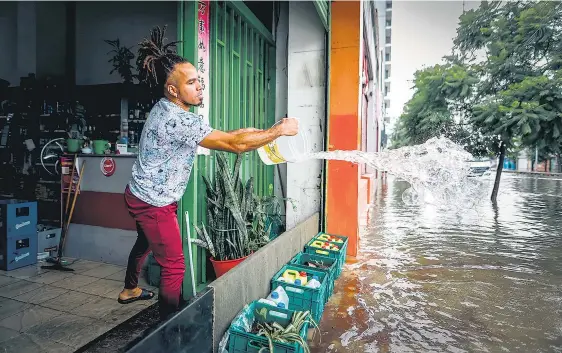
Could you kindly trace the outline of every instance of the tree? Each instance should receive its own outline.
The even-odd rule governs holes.
[[[471,122],[490,136],[499,136],[499,160],[495,183],[491,199],[496,202],[505,156],[508,148],[513,147],[516,140],[521,141],[522,146],[531,146],[559,145],[560,132],[562,128],[560,121],[562,106],[559,93],[562,81],[559,70],[562,64],[562,28],[559,24],[562,8],[560,3],[547,1],[535,2],[482,2],[478,9],[469,11],[461,16],[454,47],[469,70],[480,79],[475,90],[474,102],[480,102],[471,112]],[[483,56],[483,60],[478,60],[479,55]]]
[[[398,122],[395,135],[397,146],[423,142],[429,137],[444,135],[461,144],[474,155],[484,155],[491,153],[499,156],[499,160],[495,183],[491,198],[496,201],[504,160],[507,153],[524,148],[537,148],[560,156],[562,144],[562,76],[562,4],[558,2],[543,1],[539,2],[516,1],[512,2],[484,2],[476,9],[468,11],[460,17],[452,55],[445,58],[446,63],[417,72],[414,81],[415,92]]]
[[[455,64],[446,64],[444,65],[437,65],[417,71],[414,75],[414,93],[412,98],[405,106],[404,113],[399,118],[393,140],[393,148],[422,143],[430,138],[438,136],[445,136],[458,143],[466,144],[473,135],[471,130],[464,123],[463,110],[459,108],[467,102],[467,98],[472,95],[472,88],[477,81],[475,77],[471,76],[463,67]]]

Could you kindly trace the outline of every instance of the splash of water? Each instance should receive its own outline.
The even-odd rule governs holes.
[[[337,151],[311,153],[303,156],[303,160],[308,159],[340,160],[355,163],[363,163],[379,171],[384,171],[408,182],[412,186],[403,192],[402,199],[408,205],[418,205],[422,203],[429,203],[441,207],[474,207],[476,203],[481,202],[486,194],[483,190],[483,183],[481,179],[472,177],[468,161],[473,160],[473,156],[458,145],[443,137],[437,137],[428,140],[423,144],[378,152],[348,151],[337,150]]]

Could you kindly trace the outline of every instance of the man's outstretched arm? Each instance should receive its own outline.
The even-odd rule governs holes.
[[[229,134],[237,135],[242,133],[249,132],[263,131],[262,129],[258,129],[251,127],[249,128],[243,128],[235,130],[228,131]]]
[[[198,145],[208,149],[232,152],[237,154],[257,149],[273,141],[281,136],[292,136],[298,134],[298,120],[293,118],[284,118],[281,122],[266,130],[246,131],[238,132],[234,130],[234,133],[215,130],[205,137]]]

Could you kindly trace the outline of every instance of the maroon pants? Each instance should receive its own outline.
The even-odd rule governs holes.
[[[136,222],[138,236],[129,256],[125,282],[125,289],[135,289],[138,285],[138,280],[142,265],[147,255],[151,250],[156,261],[161,267],[161,275],[159,297],[160,316],[164,319],[178,309],[180,298],[181,287],[185,271],[184,258],[180,231],[176,214],[177,208],[177,203],[162,207],[156,207],[142,201],[132,194],[127,185],[124,196],[129,212]]]

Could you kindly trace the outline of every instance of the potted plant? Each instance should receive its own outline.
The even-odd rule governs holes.
[[[133,67],[130,62],[134,59],[134,55],[130,49],[133,47],[126,47],[120,45],[120,39],[114,40],[103,40],[108,44],[114,48],[107,54],[114,53],[114,56],[107,61],[113,64],[113,68],[110,73],[111,74],[116,71],[118,72],[123,80],[125,84],[132,84],[135,76],[132,71]]]
[[[206,177],[202,177],[206,185],[207,197],[207,226],[194,227],[200,239],[194,239],[194,243],[208,250],[211,255],[211,262],[218,278],[244,260],[252,253],[268,243],[270,239],[270,229],[271,225],[267,225],[269,215],[267,213],[268,207],[276,202],[274,196],[260,197],[254,194],[253,183],[253,178],[248,179],[245,186],[240,178],[239,172],[242,159],[242,154],[237,156],[232,174],[225,153],[216,152],[216,168],[214,186]]]

